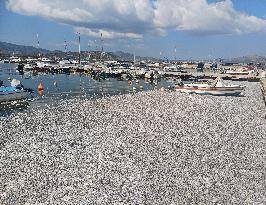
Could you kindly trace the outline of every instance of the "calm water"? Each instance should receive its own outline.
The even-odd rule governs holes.
[[[93,79],[90,75],[82,74],[69,74],[71,75],[63,74],[47,74],[41,73],[34,75],[30,72],[20,75],[16,68],[17,65],[13,64],[0,64],[0,78],[4,83],[4,85],[10,85],[10,81],[8,78],[12,79],[14,78],[20,80],[24,87],[34,89],[33,99],[29,101],[19,102],[4,103],[0,104],[0,116],[4,116],[9,115],[14,112],[18,112],[23,111],[33,106],[47,104],[59,100],[80,97],[85,97],[89,98],[94,97],[100,97],[104,95],[113,95],[133,93],[133,87],[137,87],[137,92],[141,91],[139,86],[143,86],[144,90],[149,90],[158,89],[169,86],[171,83],[164,80],[160,80],[157,85],[146,81],[142,80],[137,84],[133,81],[131,85],[128,85],[127,81],[120,81],[115,78],[108,79],[99,81]],[[42,80],[44,87],[44,92],[42,96],[39,95],[37,87]]]

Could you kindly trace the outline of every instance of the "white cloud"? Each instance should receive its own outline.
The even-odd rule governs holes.
[[[210,34],[223,34],[246,33],[262,31],[266,31],[266,20],[265,20],[239,12],[234,9],[233,4],[230,0],[227,0],[216,3],[208,4],[206,0],[168,0],[168,4],[164,4],[163,0],[160,0],[155,3],[156,8],[155,13],[155,22],[158,27],[166,28],[171,28],[179,30],[187,31]]]
[[[72,25],[76,31],[86,35],[94,36],[98,36],[103,33],[104,38],[128,38],[139,39],[145,34],[165,35],[169,30],[177,30],[208,34],[225,34],[246,33],[266,31],[266,20],[236,11],[231,0],[227,0],[216,3],[208,3],[207,0],[55,0],[51,1],[43,0],[7,0],[6,7],[14,12],[26,15],[35,16],[40,16],[54,21]]]
[[[120,32],[108,31],[99,29],[95,29],[93,30],[88,28],[80,27],[75,27],[75,31],[83,35],[86,35],[96,37],[100,37],[101,35],[102,34],[104,38],[111,39],[117,38],[115,39],[124,38],[141,39],[143,36],[140,34],[132,33]]]

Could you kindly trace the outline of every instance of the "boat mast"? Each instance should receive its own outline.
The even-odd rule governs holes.
[[[176,56],[177,50],[175,45],[174,52],[174,58],[176,67],[177,67],[176,60]]]
[[[103,34],[101,32],[101,51],[100,60],[102,63],[103,50]]]
[[[66,55],[67,52],[67,41],[65,39],[64,44],[64,49]]]
[[[135,69],[136,57],[134,52],[134,62],[133,60],[134,65],[134,69]]]
[[[101,51],[103,54],[103,34],[101,32],[101,48],[102,46]]]
[[[80,38],[80,34],[78,31],[78,47],[79,57],[78,62],[80,67],[81,59],[81,51]]]
[[[38,32],[36,35],[37,37],[37,46],[39,52],[40,47],[39,36]],[[39,58],[40,56],[40,51],[38,54]]]
[[[91,52],[90,51],[90,42],[88,42],[88,57],[90,61]]]

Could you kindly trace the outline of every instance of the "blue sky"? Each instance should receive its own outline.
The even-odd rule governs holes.
[[[170,58],[185,59],[227,58],[246,55],[266,55],[266,0],[242,0],[222,1],[214,0],[210,1],[202,0],[157,0],[152,2],[148,0],[87,0],[83,1],[79,0],[52,1],[38,0],[9,0],[0,2],[0,41],[26,45],[37,46],[37,32],[38,34],[41,48],[64,50],[64,40],[68,41],[68,50],[77,50],[77,32],[81,33],[82,50],[94,50],[100,48],[100,33],[103,33],[104,49],[108,51],[128,51],[137,55],[158,57],[161,55]]]

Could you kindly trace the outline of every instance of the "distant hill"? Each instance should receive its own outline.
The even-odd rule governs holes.
[[[116,56],[116,58],[121,59],[128,61],[133,61],[134,59],[134,55],[130,53],[119,51],[115,51],[117,52],[111,52],[112,55]],[[158,59],[153,57],[149,57],[135,56],[136,60],[146,61],[150,61],[154,62],[160,60]]]
[[[234,58],[227,61],[229,61],[233,63],[255,63],[253,64],[264,63],[265,65],[266,61],[266,57],[265,56],[251,55],[249,56],[245,56]]]
[[[133,54],[120,51],[115,51],[117,52],[111,52],[113,55],[120,59],[123,59],[129,61],[133,61],[134,59],[134,55]]]
[[[58,50],[52,51],[46,49],[38,48],[31,46],[18,45],[10,43],[2,42],[0,42],[0,56],[10,55],[27,56],[34,56],[40,54],[44,55],[48,57],[56,56],[61,57],[65,57],[66,53]],[[102,57],[103,60],[118,60],[133,61],[134,57],[134,55],[130,53],[119,51],[115,51],[117,52],[105,52],[103,56]],[[101,57],[101,52],[99,51],[90,51],[91,57],[92,58],[100,59]],[[155,59],[157,58],[136,56],[136,59],[141,60],[151,61],[155,61],[158,59]],[[75,52],[67,52],[67,55],[71,57],[77,57],[79,53]],[[82,58],[88,57],[88,52],[82,50],[81,54]]]
[[[49,57],[57,56],[58,57],[65,57],[66,53],[62,51],[58,50],[52,51],[46,49],[38,48],[31,46],[18,45],[10,43],[2,42],[0,40],[0,57],[8,55],[9,56],[14,54],[20,56],[35,56],[39,54]],[[248,63],[259,64],[265,64],[266,62],[266,56],[251,55],[250,56],[246,56],[229,59],[218,59],[215,61],[220,61],[225,63],[245,63],[250,64]],[[103,60],[118,60],[133,61],[134,59],[134,55],[130,53],[121,51],[116,51],[114,52],[105,52],[103,56],[102,57]],[[138,61],[142,60],[146,61],[150,61],[154,62],[158,61],[158,59],[151,57],[147,57],[135,56]],[[100,59],[101,57],[101,52],[99,51],[90,51],[91,57],[91,58]],[[71,57],[77,58],[78,54],[77,52],[67,52],[67,55]],[[82,51],[81,54],[82,58],[84,58],[88,57],[88,52],[86,51]]]
[[[4,42],[0,42],[0,54],[11,55],[14,53],[16,55],[37,55],[39,53],[47,54],[47,53],[51,52],[51,51],[44,49],[38,48],[31,46],[18,45]]]

